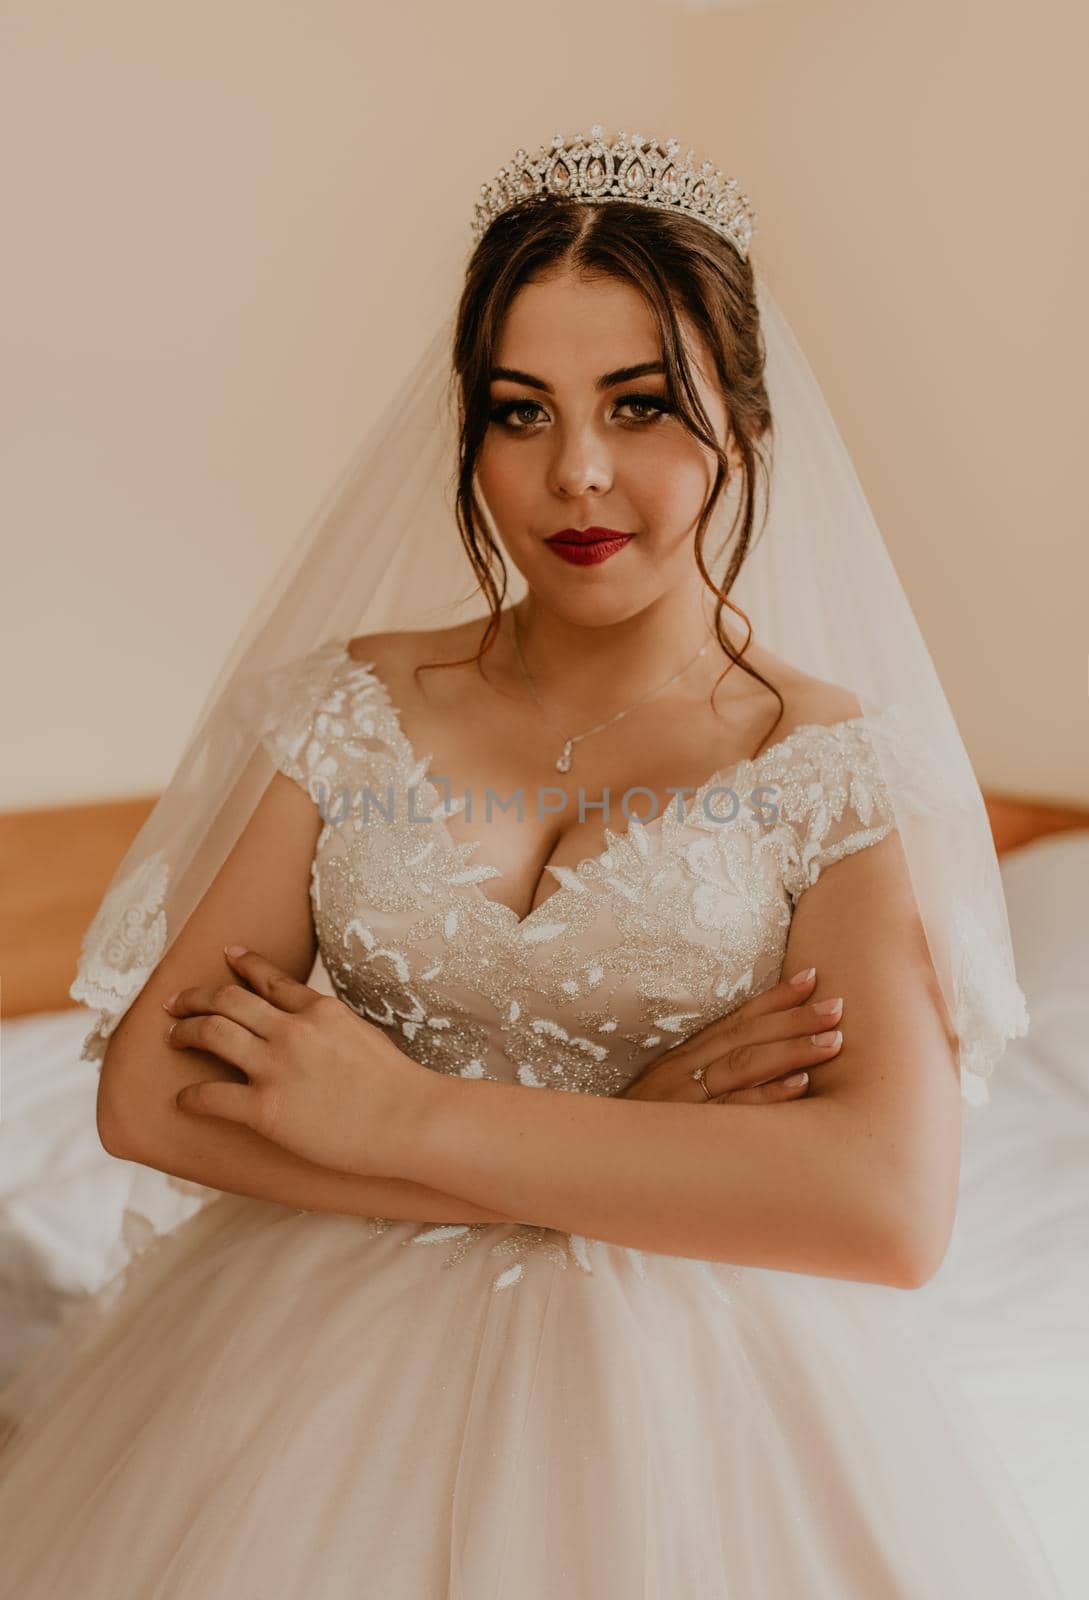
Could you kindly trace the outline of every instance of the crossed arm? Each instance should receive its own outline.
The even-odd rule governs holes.
[[[898,835],[836,864],[799,900],[788,942],[786,971],[816,964],[823,991],[844,996],[845,1040],[839,1055],[816,1075],[809,1096],[780,1106],[649,1103],[523,1088],[486,1080],[442,1079],[435,1089],[432,1114],[406,1151],[410,1176],[486,1206],[501,1206],[517,1219],[649,1251],[910,1287],[926,1281],[945,1255],[953,1224],[959,1176],[960,1097],[954,1045],[912,898]]]
[[[390,1178],[361,1177],[314,1166],[237,1124],[188,1116],[172,1103],[177,1089],[204,1076],[237,1079],[232,1069],[200,1050],[173,1051],[161,1041],[164,1015],[157,1002],[195,976],[162,963],[139,1016],[122,1019],[121,1054],[106,1063],[113,1086],[99,1101],[99,1135],[110,1152],[218,1189],[308,1209],[427,1222],[527,1222],[660,1253],[907,1286],[927,1281],[943,1259],[952,1229],[959,1175],[960,1104],[955,1049],[915,908],[898,834],[829,868],[798,902],[791,925],[783,971],[818,966],[818,998],[844,996],[844,1043],[837,1057],[820,1068],[805,1099],[772,1107],[662,1103],[591,1096],[460,1078],[440,1078],[426,1123],[406,1151],[404,1171]],[[153,1114],[119,1120],[116,1107],[137,1103],[126,1091],[125,1068],[154,1049],[158,1085]],[[286,970],[309,971],[312,950],[268,952]],[[238,937],[239,900],[228,895],[235,925],[209,931],[208,942]],[[286,906],[264,924],[299,926],[298,908]]]

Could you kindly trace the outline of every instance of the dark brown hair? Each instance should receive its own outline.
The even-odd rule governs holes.
[[[743,658],[753,635],[750,620],[728,596],[753,540],[756,472],[769,473],[772,418],[764,381],[765,350],[758,314],[752,265],[707,225],[680,212],[618,200],[591,206],[563,196],[547,195],[517,204],[494,219],[471,253],[455,323],[452,358],[459,432],[455,514],[462,542],[492,612],[477,655],[427,666],[478,663],[497,637],[509,577],[503,555],[489,532],[474,483],[477,460],[491,417],[490,371],[495,364],[503,322],[521,287],[567,269],[589,278],[611,277],[635,287],[644,297],[658,323],[668,400],[683,425],[719,459],[714,484],[701,512],[694,541],[695,560],[702,579],[716,596],[715,635],[728,658],[777,696],[780,721],[784,707],[780,692]],[[741,495],[728,546],[730,560],[720,588],[707,569],[702,551],[706,530],[729,475],[729,459],[703,408],[683,346],[678,309],[688,317],[711,354],[740,461]],[[744,621],[747,636],[738,655],[720,627],[724,604]]]

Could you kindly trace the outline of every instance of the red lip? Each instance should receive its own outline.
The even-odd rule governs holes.
[[[554,536],[547,542],[552,553],[569,564],[586,567],[599,565],[611,559],[626,547],[634,536],[625,534],[614,537],[601,537],[597,530],[585,530],[586,535],[594,535],[576,540],[563,536]]]
[[[628,533],[603,527],[595,526],[582,530],[567,528],[548,538],[545,542],[550,544],[557,543],[580,545],[591,544],[604,541],[626,540],[634,536]]]

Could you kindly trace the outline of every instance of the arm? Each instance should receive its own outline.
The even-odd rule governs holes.
[[[404,1169],[421,1181],[502,1209],[520,1220],[654,1252],[910,1287],[926,1281],[945,1255],[953,1223],[959,1175],[960,1102],[955,1047],[916,910],[899,836],[895,833],[829,868],[798,900],[784,960],[787,970],[817,965],[821,998],[844,997],[844,1046],[813,1081],[810,1095],[767,1116],[762,1106],[657,1104],[470,1080],[444,1079],[435,1084],[420,1125],[405,1142]]]
[[[100,1140],[109,1153],[218,1189],[303,1209],[428,1222],[488,1222],[513,1220],[490,1207],[467,1201],[406,1178],[375,1178],[337,1172],[307,1162],[242,1126],[215,1119],[194,1119],[176,1106],[173,1097],[185,1083],[211,1079],[240,1083],[242,1075],[210,1053],[193,1049],[180,1053],[164,1042],[170,1019],[160,1003],[178,989],[192,984],[236,981],[223,953],[223,945],[236,940],[258,946],[301,983],[308,980],[317,948],[309,901],[309,874],[321,821],[316,807],[300,787],[278,771],[220,872],[110,1039],[98,1084],[97,1121]]]
[[[145,1129],[146,1138],[137,1149],[111,1138],[102,1141],[109,1153],[223,1191],[270,1201],[294,1208],[361,1216],[444,1223],[506,1222],[514,1220],[495,1211],[409,1180],[341,1173],[309,1163],[242,1126],[212,1119],[197,1120],[175,1108],[171,1114],[163,1107],[165,1120]],[[190,1070],[183,1077],[188,1082],[214,1078],[239,1082],[208,1054],[192,1049],[185,1052]]]

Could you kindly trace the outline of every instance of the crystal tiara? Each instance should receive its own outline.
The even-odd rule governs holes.
[[[707,160],[697,167],[691,148],[682,161],[677,160],[678,141],[671,137],[663,144],[634,132],[629,139],[623,129],[612,142],[604,142],[602,125],[593,124],[589,137],[554,135],[550,146],[540,145],[536,158],[519,148],[509,166],[502,167],[490,184],[481,184],[481,200],[476,203],[471,233],[477,242],[495,217],[532,197],[555,193],[585,203],[625,200],[681,211],[702,221],[734,246],[743,260],[747,258],[756,214],[735,178],[728,179]]]

